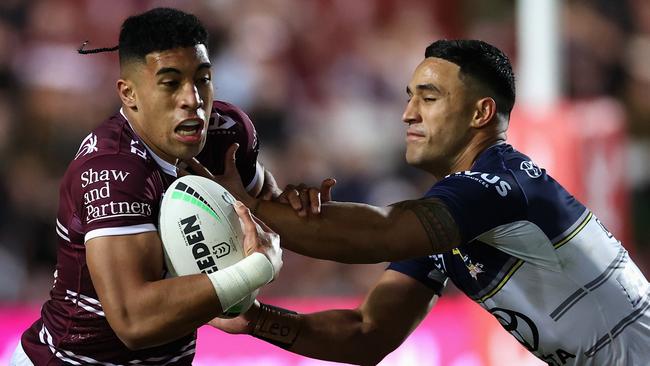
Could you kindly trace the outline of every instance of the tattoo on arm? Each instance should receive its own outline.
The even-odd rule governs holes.
[[[461,240],[459,229],[449,211],[447,207],[440,201],[436,199],[422,199],[420,200],[412,200],[400,202],[393,205],[395,207],[412,211],[418,218],[423,227],[427,233],[432,248],[435,253],[443,252],[459,245]]]
[[[296,312],[262,303],[260,306],[260,312],[256,321],[252,324],[253,328],[252,335],[257,338],[268,342],[284,349],[288,349],[293,345],[299,334],[301,326],[301,320],[299,316]]]

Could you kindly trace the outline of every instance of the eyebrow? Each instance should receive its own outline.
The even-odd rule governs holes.
[[[420,84],[416,85],[416,90],[421,91],[430,91],[438,93],[441,93],[440,89],[435,86],[435,85],[431,83],[426,83],[428,84]],[[407,86],[406,89],[406,93],[408,94],[412,94],[411,88]]]
[[[164,67],[157,71],[155,75],[161,75],[169,73],[181,74],[181,72],[179,69],[171,67]],[[201,63],[197,68],[197,72],[198,71],[205,68],[211,68],[212,65],[208,62],[203,62],[205,63]]]

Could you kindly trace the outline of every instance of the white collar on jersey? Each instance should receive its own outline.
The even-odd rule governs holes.
[[[176,166],[164,160],[154,153],[144,141],[141,141],[147,150],[154,160],[165,173],[176,178],[177,176]],[[137,135],[137,133],[124,113],[122,108],[120,108],[120,113],[127,122],[132,131]]]

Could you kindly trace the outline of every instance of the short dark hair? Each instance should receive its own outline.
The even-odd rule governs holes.
[[[121,65],[130,60],[144,60],[145,56],[151,52],[183,47],[192,47],[198,44],[204,44],[207,48],[208,33],[196,16],[176,9],[166,8],[155,8],[143,13],[127,18],[122,25],[119,38],[119,57]]]
[[[492,92],[497,105],[497,112],[509,115],[515,102],[515,78],[509,58],[498,48],[480,40],[439,40],[428,46],[425,51],[425,58],[431,57],[440,58],[460,66],[461,75],[467,75],[477,80]]]

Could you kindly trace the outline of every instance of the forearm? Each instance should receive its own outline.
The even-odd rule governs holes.
[[[104,307],[112,307],[115,311],[107,312],[108,321],[122,340],[129,348],[136,349],[152,347],[173,341],[192,332],[223,311],[217,295],[211,282],[205,274],[185,276],[143,283],[139,286],[133,288],[120,304],[105,303]]]
[[[401,343],[389,334],[382,334],[378,328],[364,319],[360,310],[332,310],[309,314],[293,314],[289,312],[273,310],[269,311],[268,305],[262,305],[262,313],[252,325],[251,333],[258,338],[282,347],[294,353],[309,357],[332,361],[359,364],[376,364]]]
[[[268,201],[262,201],[253,205],[258,205],[255,214],[277,232],[281,237],[283,247],[298,253],[312,257],[332,260],[345,263],[373,263],[419,256],[430,254],[431,248],[425,240],[423,243],[413,242],[408,246],[402,245],[405,240],[410,240],[409,235],[404,235],[404,231],[414,233],[422,228],[418,227],[406,228],[405,215],[413,214],[407,211],[390,207],[377,207],[358,203],[340,202],[330,202],[322,205],[321,214],[317,216],[299,217],[290,206]]]
[[[207,275],[182,276],[171,279],[145,282],[140,285],[130,286],[124,293],[122,309],[111,303],[110,314],[119,314],[110,318],[118,324],[120,332],[130,346],[134,342],[136,347],[149,347],[170,341],[188,333],[224,311],[231,308],[274,277],[273,266],[264,254],[256,252],[233,265]]]

